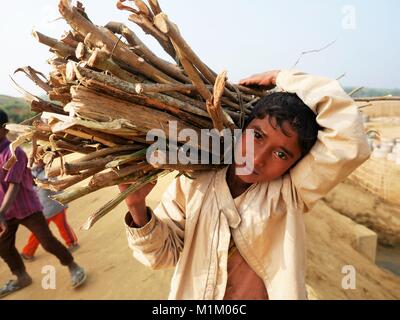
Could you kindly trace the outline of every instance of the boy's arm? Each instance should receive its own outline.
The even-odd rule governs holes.
[[[361,114],[355,103],[345,92],[337,81],[322,77],[309,75],[296,71],[285,71],[280,72],[276,80],[277,86],[287,92],[294,93],[317,114],[317,122],[322,128],[318,135],[317,142],[310,152],[290,171],[290,175],[299,197],[305,205],[305,212],[309,211],[313,205],[339,183],[343,181],[348,175],[369,158],[371,152],[367,140]]]
[[[144,265],[155,270],[158,269],[172,268],[177,264],[180,254],[183,249],[185,224],[186,219],[185,212],[185,203],[183,185],[182,180],[186,178],[181,176],[172,183],[163,197],[160,203],[154,211],[148,208],[149,222],[141,228],[135,228],[131,214],[129,212],[125,218],[126,231],[128,239],[128,243],[133,252],[133,256]]]
[[[7,171],[3,181],[8,183],[8,187],[3,200],[0,206],[0,237],[5,233],[7,226],[5,220],[5,215],[14,202],[17,197],[18,193],[20,189],[20,184],[22,180],[24,170],[26,170],[27,158],[24,152],[19,148],[17,148],[15,153],[17,160],[11,169]]]

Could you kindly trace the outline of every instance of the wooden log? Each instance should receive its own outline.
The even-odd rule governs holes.
[[[160,58],[156,55],[137,37],[135,33],[122,23],[114,22],[110,22],[105,26],[111,31],[123,35],[130,45],[132,50],[139,56],[143,57],[147,61],[154,66],[174,78],[185,83],[189,83],[190,81],[182,72],[182,71],[179,67],[164,60]]]
[[[182,112],[188,112],[205,117],[209,117],[206,112],[198,108],[193,106],[189,103],[182,102],[181,100],[166,95],[155,93],[138,96],[137,91],[137,84],[133,84],[122,80],[87,69],[78,64],[74,64],[75,72],[79,80],[84,81],[84,78],[89,78],[93,84],[93,80],[97,82],[98,87],[102,87],[104,91],[117,89],[130,95],[125,96],[132,99],[136,103],[140,102],[146,105],[153,106],[161,110],[166,110],[178,116],[189,117]],[[90,87],[90,82],[86,82]]]
[[[114,154],[122,154],[124,153],[138,150],[139,147],[136,145],[129,145],[125,146],[121,146],[113,148],[104,148],[97,151],[91,153],[77,160],[69,162],[71,163],[69,164],[75,164],[81,162],[85,162],[90,161],[94,159],[101,158]],[[50,170],[49,169],[48,176],[49,178],[53,178],[58,176],[61,175],[61,168],[57,167]]]
[[[38,101],[35,100],[31,101],[31,110],[34,112],[39,112],[37,113],[44,112],[53,112],[61,114],[66,114],[66,113],[61,106],[59,106],[53,103],[47,102],[41,99]]]
[[[107,164],[115,159],[115,156],[110,155],[103,158],[95,159],[87,161],[83,161],[74,163],[65,163],[64,166],[64,171],[66,175],[76,175],[81,173],[79,172],[86,170],[95,168],[100,170],[104,170]]]
[[[135,86],[135,89],[138,94],[149,93],[153,93],[176,92],[180,92],[184,94],[189,94],[193,92],[196,89],[194,85],[190,84],[146,84],[140,83]]]
[[[175,49],[176,51],[176,46],[179,47],[185,57],[203,74],[210,84],[214,84],[216,79],[215,75],[201,60],[182,37],[179,32],[177,27],[170,22],[166,14],[160,12],[154,19],[154,24],[162,33],[166,34],[175,45]]]
[[[77,184],[90,177],[94,175],[100,171],[104,169],[100,168],[93,168],[95,169],[90,169],[76,175],[62,179],[56,180],[49,180],[45,182],[41,182],[37,180],[36,182],[38,186],[43,188],[48,189],[55,191],[62,191]]]
[[[69,32],[65,32],[60,39],[60,41],[64,43],[66,45],[70,47],[75,48],[78,46],[79,42],[80,41],[77,41],[71,31],[67,31]]]
[[[130,102],[144,106],[147,106],[162,111],[166,111],[175,116],[187,122],[202,128],[210,128],[211,122],[205,117],[209,117],[207,113],[202,110],[180,102],[180,101],[167,96],[161,96],[161,100],[150,96],[140,96],[123,91],[118,88],[108,85],[93,79],[88,80],[84,78],[80,83],[86,87],[112,96],[119,99],[123,99]],[[192,114],[185,111],[190,109]],[[194,115],[202,116],[202,118],[195,116]]]
[[[181,121],[177,118],[160,111],[151,109],[137,104],[125,102],[125,101],[92,91],[83,87],[72,87],[71,92],[72,92],[73,100],[66,108],[71,110],[96,121],[105,122],[117,119],[126,119],[140,131],[147,135],[148,130],[157,129],[169,128],[168,122],[172,121],[177,121],[180,130],[184,128]],[[187,127],[192,127],[188,125]]]
[[[213,122],[214,128],[221,132],[226,127],[231,129],[235,129],[235,126],[229,115],[223,111],[222,107],[222,103],[221,99],[224,92],[227,72],[223,71],[220,75],[217,76],[213,92],[213,97],[209,100],[207,100],[207,109]]]
[[[162,13],[157,15],[154,19],[154,23],[160,31],[167,35],[175,46],[175,51],[177,46],[179,47],[182,53],[200,72],[207,80],[209,84],[214,84],[216,79],[216,73],[214,72],[205,64],[202,61],[185,40],[181,35],[176,25],[171,22],[166,14]],[[228,90],[224,88],[224,92],[231,100],[237,101],[238,99],[235,94]],[[243,97],[247,102],[254,98],[244,94]],[[229,86],[234,89],[232,85]]]
[[[107,172],[96,174],[93,176],[89,183],[89,186],[97,185],[98,186],[102,186],[107,185],[107,183],[111,180],[117,180],[118,178],[122,178],[137,172],[141,171],[144,173],[143,174],[151,170],[152,170],[152,166],[144,162],[142,163],[127,166],[122,168],[118,170],[114,170]]]
[[[175,60],[176,58],[176,53],[174,47],[171,42],[170,39],[161,32],[154,26],[153,22],[148,19],[149,18],[142,15],[134,13],[130,15],[128,19],[138,25],[145,33],[150,35],[154,37],[159,43],[164,50]]]
[[[115,186],[121,184],[135,182],[137,180],[142,176],[142,172],[138,172],[131,175],[113,180],[108,181],[102,185],[95,185],[80,187],[72,190],[68,190],[61,194],[53,196],[52,198],[57,201],[65,205],[71,202],[84,196],[92,193],[107,187]]]
[[[158,2],[158,0],[148,0],[148,2],[152,11],[154,16],[158,15],[158,14],[162,13],[162,10]]]
[[[50,47],[52,51],[56,53],[63,58],[68,59],[68,58],[75,57],[75,49],[72,47],[68,46],[63,43],[62,42],[50,37],[46,36],[40,32],[34,31],[33,30],[32,34],[37,40],[38,41],[43,44]]]
[[[105,49],[108,53],[117,59],[133,67],[133,68],[147,77],[157,82],[166,83],[173,83],[177,81],[163,73],[148,63],[141,61],[137,55],[131,51],[127,45],[110,37],[111,36],[99,28],[86,19],[73,7],[71,7],[68,0],[60,0],[59,5],[59,10],[61,14],[71,27],[77,31],[83,36],[86,37],[89,33],[92,36],[90,41],[94,46]]]
[[[88,66],[104,71],[110,72],[110,73],[123,80],[135,83],[142,82],[146,81],[146,79],[137,75],[135,75],[123,69],[118,65],[111,59],[109,54],[103,49],[96,48],[92,53],[91,57],[87,61]]]
[[[65,141],[61,140],[56,140],[53,145],[58,149],[63,150],[64,150],[76,153],[85,154],[89,154],[95,151],[96,150],[92,147],[88,146],[81,146],[75,145]]]

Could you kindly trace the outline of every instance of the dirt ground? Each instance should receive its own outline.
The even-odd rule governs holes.
[[[125,300],[136,299],[167,299],[173,270],[153,271],[140,264],[132,256],[131,251],[128,247],[124,229],[123,218],[127,209],[121,205],[101,220],[89,231],[79,230],[80,226],[85,222],[86,218],[100,206],[113,198],[118,192],[117,188],[108,188],[71,203],[68,213],[68,221],[74,229],[79,239],[80,247],[74,254],[76,261],[87,270],[88,275],[87,282],[83,287],[75,290],[70,287],[68,270],[60,265],[57,259],[46,252],[40,247],[37,252],[35,261],[25,263],[27,269],[34,281],[31,286],[6,298],[7,299],[117,299]],[[43,277],[42,268],[50,264],[56,268],[56,289],[44,290],[41,285]],[[151,207],[155,206],[160,196],[172,180],[175,175],[170,175],[160,181],[150,196],[149,203]],[[20,251],[27,240],[29,232],[25,227],[21,226],[17,234],[17,247]],[[0,264],[0,286],[13,277],[5,264],[1,259]],[[58,231],[55,226],[51,225],[54,234],[61,240]]]
[[[127,243],[123,222],[126,209],[121,205],[101,220],[89,231],[78,230],[90,214],[101,205],[115,196],[118,192],[116,188],[108,188],[71,203],[68,213],[68,219],[78,235],[81,247],[74,254],[76,261],[86,269],[88,274],[88,281],[82,288],[75,290],[70,287],[68,271],[58,263],[57,259],[39,248],[35,261],[26,263],[27,269],[34,281],[33,285],[10,296],[6,299],[60,299],[108,300],[119,299],[124,300],[167,299],[173,270],[153,271],[139,264],[133,257]],[[307,264],[307,282],[310,299],[400,299],[400,278],[391,273],[380,268],[354,249],[353,227],[355,223],[321,203],[306,219],[306,225],[308,241]],[[340,289],[342,275],[341,268],[345,265],[352,265],[357,267],[357,290],[344,291]],[[56,268],[56,289],[44,290],[41,285],[43,277],[42,268],[50,264]],[[170,175],[160,181],[149,197],[149,205],[154,208],[163,192],[175,176]],[[22,249],[29,232],[22,226],[17,235],[17,248]],[[10,279],[11,274],[2,260],[0,266],[0,285]],[[59,237],[58,231],[52,226],[52,230]]]

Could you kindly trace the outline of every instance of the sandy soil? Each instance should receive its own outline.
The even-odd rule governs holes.
[[[56,259],[39,248],[36,260],[25,264],[34,281],[33,285],[7,298],[10,299],[159,299],[167,299],[173,270],[151,271],[134,260],[128,247],[123,224],[123,219],[126,209],[121,205],[97,224],[89,231],[78,230],[89,214],[103,203],[115,196],[117,192],[116,188],[109,188],[86,197],[71,204],[68,215],[70,223],[75,228],[82,247],[74,254],[76,261],[88,270],[88,282],[81,288],[75,291],[70,287],[68,271],[59,265]],[[400,299],[400,278],[391,273],[380,268],[354,249],[354,237],[352,228],[355,223],[321,203],[306,219],[306,225],[308,241],[308,261],[307,284],[311,299]],[[357,269],[357,290],[342,290],[340,284],[343,277],[341,270],[344,265],[354,265]],[[42,268],[47,265],[54,265],[57,271],[56,290],[44,290],[41,285],[43,275]],[[160,181],[151,194],[149,203],[152,208],[156,205],[161,195],[174,176],[170,175]],[[28,231],[22,226],[17,235],[17,246],[20,250],[27,238]],[[12,276],[4,263],[0,261],[0,283],[7,281]],[[59,237],[57,230],[52,226],[52,230]]]
[[[76,261],[86,269],[88,274],[87,283],[82,288],[75,290],[70,287],[68,270],[61,266],[56,258],[47,253],[40,247],[37,252],[35,261],[25,263],[27,268],[34,281],[33,285],[8,297],[8,299],[139,299],[166,299],[168,294],[173,270],[169,270],[154,272],[139,264],[132,256],[131,251],[128,247],[123,222],[123,218],[127,209],[121,205],[100,221],[89,231],[78,230],[89,215],[97,208],[117,195],[117,188],[108,188],[73,202],[68,211],[68,218],[69,222],[76,232],[81,246],[74,254]],[[43,290],[41,284],[43,276],[42,268],[47,265],[53,265],[56,269],[56,290]],[[149,204],[152,208],[157,204],[159,197],[175,176],[171,175],[159,182],[150,196]],[[19,250],[23,247],[29,233],[25,227],[21,226],[17,234],[17,246]],[[1,285],[12,277],[5,263],[0,260],[0,281]],[[61,239],[54,224],[51,228],[56,236]]]

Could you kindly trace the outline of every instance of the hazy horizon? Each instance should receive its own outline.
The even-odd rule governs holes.
[[[398,29],[396,15],[400,8],[400,3],[396,0],[376,1],[310,0],[306,2],[291,0],[283,0],[278,3],[270,0],[250,0],[189,1],[179,0],[171,1],[159,0],[160,4],[171,20],[177,23],[184,37],[203,60],[217,72],[226,69],[231,80],[235,82],[251,74],[271,69],[284,69],[291,68],[297,60],[301,52],[322,48],[333,41],[337,42],[320,52],[302,56],[297,68],[307,72],[334,78],[346,73],[340,82],[345,86],[361,86],[380,89],[400,89],[400,74],[394,70],[400,70],[400,44],[396,41]],[[33,29],[58,39],[67,28],[66,22],[60,20],[49,22],[59,17],[56,0],[37,0],[33,2],[25,0],[17,2],[0,2],[0,9],[3,13],[0,25],[0,36],[3,41],[2,60],[0,67],[0,95],[20,96],[11,83],[9,77],[17,67],[29,65],[45,74],[49,71],[46,61],[52,55],[45,46],[38,43],[30,34]],[[120,11],[115,7],[116,0],[97,1],[93,0],[82,0],[87,12],[92,21],[99,25],[103,25],[110,21],[121,21],[132,29],[159,55],[168,58],[156,42],[146,36],[132,23],[128,21],[129,13]],[[24,88],[35,94],[44,94],[21,74],[14,77]]]

